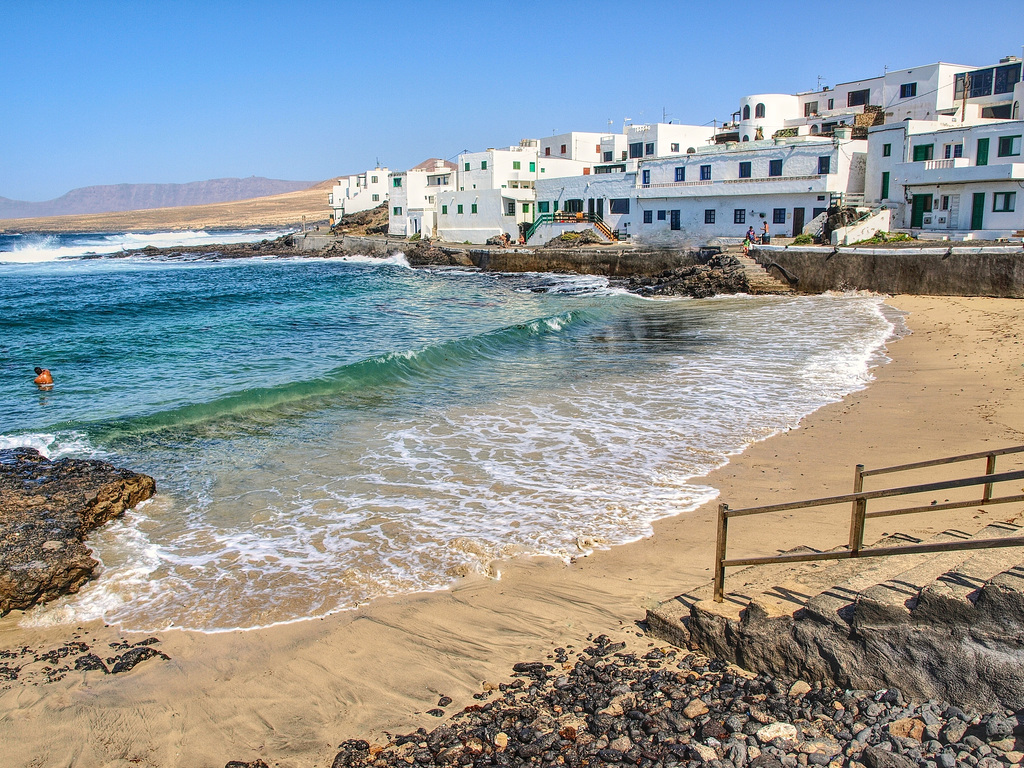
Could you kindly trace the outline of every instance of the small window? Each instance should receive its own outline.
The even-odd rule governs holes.
[[[520,170],[521,168],[521,161],[513,161],[512,166],[514,171],[515,170]]]
[[[379,202],[380,195],[378,194],[372,194],[372,201],[375,202]]]
[[[548,213],[550,210],[550,205],[549,201],[538,201],[537,208],[539,213]]]
[[[653,223],[653,211],[649,210],[645,210],[643,213],[643,223],[648,224]]]
[[[773,224],[785,224],[786,220],[786,208],[773,208]]]
[[[630,211],[630,202],[629,198],[625,198],[621,199],[609,199],[609,211],[613,214],[628,214]]]
[[[378,183],[378,177],[376,176],[372,176],[371,178],[371,182],[374,183]]]
[[[545,156],[550,156],[551,152],[551,148],[546,146],[544,152]]]
[[[393,186],[394,188],[398,188],[402,187],[402,178],[400,177],[397,177],[393,178]]]
[[[716,211],[713,209],[705,209],[704,214],[704,220],[705,224],[715,224],[716,220]]]
[[[523,203],[522,206],[522,213],[527,214],[529,214],[530,210],[530,204],[528,203]]]
[[[685,182],[685,167],[675,167],[675,182]]]
[[[1021,136],[1007,136],[999,137],[998,142],[998,157],[1017,156],[1021,155]]]
[[[565,154],[566,154],[567,149],[567,145],[563,144],[562,144],[560,149],[560,153],[564,155]]]
[[[928,161],[933,160],[934,145],[930,144],[925,145],[917,145],[913,147],[913,162]]]
[[[993,194],[993,212],[1013,212],[1015,209],[1015,192],[998,192]]]
[[[748,161],[744,162],[739,162],[739,178],[751,178],[751,162]]]
[[[515,201],[508,201],[506,204],[505,214],[509,216],[515,216]]]
[[[643,142],[638,142],[629,144],[629,157],[632,159],[641,158],[643,155]]]
[[[478,207],[476,203],[472,203],[474,204],[471,204],[471,214],[477,214],[478,212]]]
[[[487,161],[485,160],[481,162],[481,170],[486,170],[487,168]]]
[[[711,169],[711,165],[710,164],[706,165],[700,165],[700,180],[705,181],[711,180],[712,176]]]
[[[823,156],[818,158],[818,174],[822,174],[822,175],[830,173],[830,164],[831,156]]]
[[[470,163],[468,162],[466,162],[464,168],[465,171],[470,171]]]
[[[750,120],[750,105],[744,105],[742,113],[742,120]]]
[[[946,211],[949,210],[949,195],[942,195],[941,198],[940,210]]]
[[[883,157],[891,157],[891,151],[892,147],[891,143],[883,144],[882,153]]]
[[[646,143],[645,148],[645,154],[649,156],[649,155],[653,155],[655,151],[655,147],[654,143]]]
[[[457,213],[459,214],[463,214],[464,212],[464,207],[462,204],[458,204],[457,209]]]
[[[658,210],[657,213],[657,220],[662,221],[666,220],[666,213],[668,213],[664,210]]]
[[[745,209],[734,209],[734,223],[739,224],[745,223]]]
[[[607,151],[603,153],[603,162],[613,162],[613,151]]]
[[[916,96],[917,90],[917,82],[901,84],[900,89],[900,98],[911,98]]]
[[[448,211],[448,205],[444,204],[442,204],[442,209],[441,211],[442,215],[447,215]]]
[[[804,117],[810,117],[818,114],[818,101],[804,103]]]
[[[870,91],[869,89],[865,89],[861,90],[848,92],[848,107],[867,105],[869,101]],[[830,110],[831,108],[831,101],[830,103]]]
[[[834,98],[829,98],[827,104],[827,109],[831,111],[834,107]]]
[[[397,206],[393,208],[393,215],[398,216],[402,215],[402,207],[397,207]]]
[[[755,118],[764,118],[766,113],[766,109],[764,103],[758,103],[755,108]]]
[[[670,146],[670,151],[673,152],[679,152],[680,150],[680,145],[677,143],[671,143]]]
[[[534,162],[530,162],[529,165],[529,170],[531,173],[536,171],[536,163]]]
[[[963,155],[963,143],[953,144],[953,158],[961,158]]]
[[[641,172],[641,184],[646,186],[650,184],[650,170],[646,169]]]
[[[783,166],[783,159],[776,159],[769,162],[769,177],[780,177],[784,174],[782,172]]]

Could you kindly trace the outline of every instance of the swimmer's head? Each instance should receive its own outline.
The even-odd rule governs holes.
[[[40,367],[35,367],[34,370],[34,372],[38,375],[42,374],[43,369]]]

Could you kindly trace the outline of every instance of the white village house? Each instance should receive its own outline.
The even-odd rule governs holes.
[[[440,194],[453,188],[455,176],[454,163],[436,158],[431,158],[406,171],[390,174],[388,181],[390,189],[389,202],[389,225],[388,234],[393,236],[410,237],[417,235],[433,238],[438,236],[437,199]]]
[[[328,195],[328,204],[332,209],[332,223],[339,221],[344,215],[374,208],[388,200],[388,178],[390,172],[388,168],[379,166],[363,173],[340,178]]]

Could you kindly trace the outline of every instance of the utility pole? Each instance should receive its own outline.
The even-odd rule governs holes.
[[[961,111],[961,123],[965,122],[966,112],[966,104],[971,77],[970,73],[964,73],[962,98]]]

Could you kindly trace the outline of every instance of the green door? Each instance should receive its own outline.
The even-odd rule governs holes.
[[[889,198],[890,182],[890,172],[882,172],[881,193],[881,199],[885,200]]]
[[[983,229],[983,223],[985,203],[985,193],[974,193],[973,197],[971,225],[971,230],[978,230]],[[979,139],[979,145],[982,142]],[[986,144],[987,146],[987,139],[985,139]]]
[[[913,195],[912,209],[911,228],[919,228],[923,226],[923,221],[924,213],[931,210],[932,195]]]
[[[976,165],[980,166],[984,166],[988,164],[989,138],[979,138],[977,144],[977,148]]]

